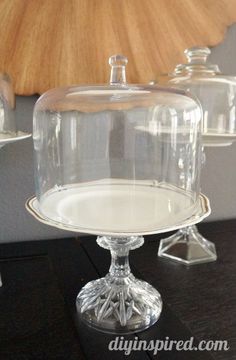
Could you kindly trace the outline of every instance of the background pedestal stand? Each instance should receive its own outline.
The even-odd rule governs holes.
[[[203,237],[199,232],[196,225],[192,225],[181,229],[173,235],[167,238],[160,241],[158,252],[158,256],[181,263],[185,265],[192,265],[216,261],[217,259],[216,249],[214,244]],[[202,148],[202,167],[206,162],[206,157],[204,149],[204,145]]]
[[[178,232],[166,239],[162,239],[159,246],[158,255],[160,257],[167,258],[178,262],[186,265],[190,265],[204,263],[218,260],[214,243],[207,240],[199,233],[197,228],[194,224],[194,226],[187,227],[180,230]]]

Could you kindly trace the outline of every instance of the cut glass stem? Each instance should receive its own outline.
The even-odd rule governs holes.
[[[143,330],[154,324],[158,319],[161,313],[162,307],[162,301],[159,292],[146,282],[136,279],[131,272],[129,264],[129,251],[142,246],[144,241],[143,237],[133,237],[125,238],[98,237],[97,243],[102,247],[111,251],[111,264],[109,272],[104,278],[92,281],[85,285],[79,293],[76,301],[77,309],[80,318],[88,325],[98,330],[109,333],[120,334],[130,333]]]

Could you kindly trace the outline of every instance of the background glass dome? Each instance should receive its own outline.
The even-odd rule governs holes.
[[[15,118],[14,116],[15,102],[15,98],[10,78],[6,73],[2,73],[1,75],[0,73],[0,133],[11,134],[16,134],[17,129],[16,128]]]
[[[157,82],[189,91],[198,98],[201,104],[203,112],[203,117],[202,128],[204,145],[211,146],[226,146],[232,144],[236,139],[236,76],[228,76],[221,73],[218,66],[209,63],[208,58],[211,52],[209,48],[205,47],[193,47],[184,51],[187,58],[187,63],[177,65],[173,72],[169,74],[164,74],[157,77]]]
[[[208,58],[211,52],[209,48],[205,47],[193,47],[184,51],[187,58],[187,63],[177,65],[173,73],[158,76],[158,83],[164,84],[189,91],[198,98],[201,104],[203,113],[202,122],[202,127],[203,145],[212,147],[227,146],[232,144],[236,139],[236,77],[223,75],[220,71],[218,66],[209,63]],[[198,231],[197,226],[192,226],[180,230],[175,234],[168,238],[161,240],[158,255],[188,265],[203,263],[217,260],[216,248],[214,244],[203,237]]]

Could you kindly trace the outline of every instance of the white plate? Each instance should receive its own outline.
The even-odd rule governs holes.
[[[175,190],[178,188],[159,186],[135,185],[132,189],[130,184],[126,185],[115,184],[109,185],[101,185],[89,186],[69,187],[65,188],[60,191],[52,191],[47,194],[41,202],[40,207],[36,197],[30,198],[26,204],[26,208],[35,218],[44,223],[65,230],[98,235],[119,236],[145,235],[170,231],[195,224],[201,221],[210,214],[210,209],[209,200],[205,196],[201,194],[197,202],[193,202],[192,197],[181,189]]]
[[[19,131],[15,134],[12,134],[12,135],[8,133],[0,133],[0,147],[2,147],[7,144],[21,140],[31,137],[31,134]]]

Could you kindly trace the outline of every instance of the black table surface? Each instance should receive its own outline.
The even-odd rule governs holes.
[[[193,337],[196,344],[202,340],[228,340],[229,351],[162,351],[154,355],[152,351],[132,351],[128,357],[124,351],[109,351],[108,346],[110,341],[115,339],[116,335],[109,335],[95,331],[79,322],[76,315],[75,300],[80,289],[89,281],[105,275],[108,271],[110,260],[109,252],[97,246],[95,237],[86,237],[0,244],[0,268],[4,285],[0,290],[0,360],[39,360],[63,359],[67,360],[82,359],[146,359],[175,360],[182,359],[195,360],[220,359],[229,360],[236,360],[236,219],[198,225],[201,233],[216,244],[218,260],[215,262],[187,267],[183,265],[158,258],[157,253],[160,235],[146,237],[144,246],[130,253],[130,260],[133,273],[139,278],[146,280],[160,291],[164,304],[162,315],[157,323],[146,331],[136,334],[124,336],[124,341],[137,339],[149,341],[160,339],[188,340]]]

